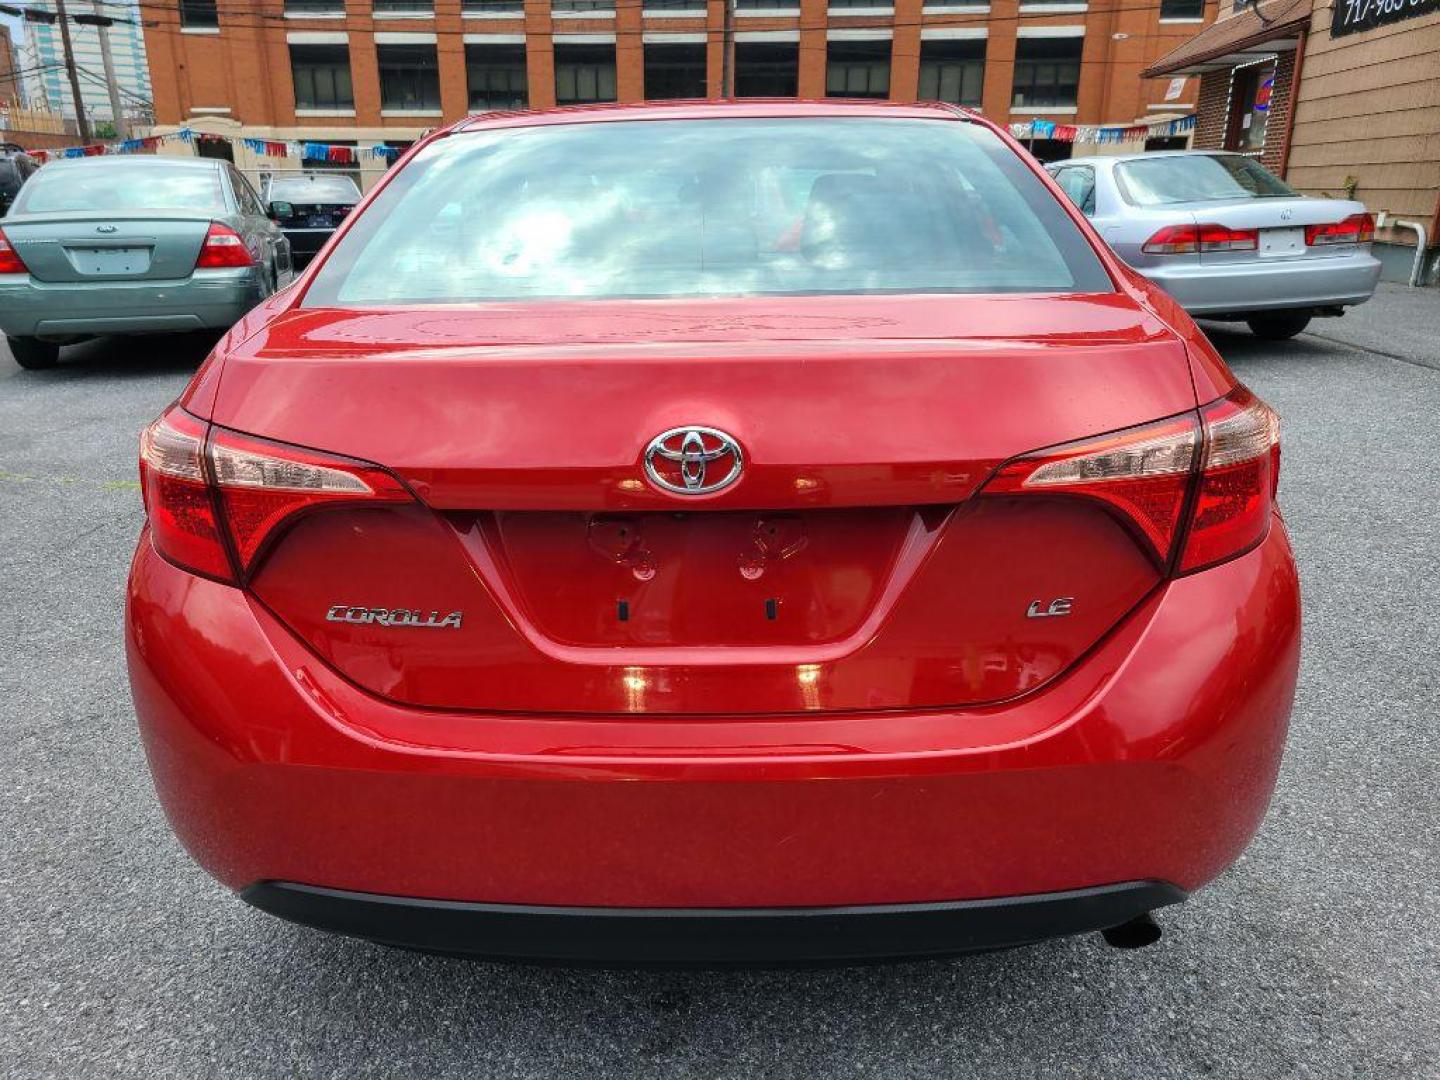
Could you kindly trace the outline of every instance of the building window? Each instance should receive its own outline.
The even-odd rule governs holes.
[[[1074,144],[1071,142],[1052,139],[1037,139],[1032,138],[1024,140],[1024,145],[1036,159],[1045,164],[1069,159],[1073,154]]]
[[[1236,70],[1233,76],[1231,99],[1233,112],[1227,129],[1226,148],[1237,151],[1260,151],[1264,149],[1276,70],[1275,64],[1258,64]]]
[[[838,11],[848,8],[874,8],[878,7],[893,8],[893,0],[828,0],[828,9],[834,11]]]
[[[646,13],[680,11],[693,12],[700,16],[708,11],[708,0],[644,0],[644,7],[648,9]]]
[[[648,44],[644,45],[644,93],[647,100],[667,100],[707,97],[707,45],[703,42]]]
[[[735,0],[736,10],[769,10],[798,11],[800,6],[800,0]]]
[[[180,0],[179,10],[181,27],[191,29],[213,29],[218,28],[217,0]]]
[[[1160,19],[1200,19],[1204,17],[1205,0],[1161,0],[1160,9]],[[1238,9],[1243,5],[1238,3],[1234,6]]]
[[[982,100],[985,65],[986,40],[921,40],[919,78],[919,97],[923,100],[933,100],[968,106],[979,106]]]
[[[1047,107],[1075,107],[1077,100],[1083,42],[1081,37],[1059,38],[1018,38],[1015,61],[1012,106],[1032,108]]]
[[[615,0],[552,0],[551,8],[553,13],[588,13],[592,12],[607,13],[613,13],[616,5]]]
[[[557,105],[615,102],[616,95],[615,47],[613,43],[594,45],[561,43],[554,46],[554,57]]]
[[[234,160],[233,146],[229,138],[207,135],[202,133],[195,136],[193,144],[195,153],[198,157],[222,160],[233,164]]]
[[[434,5],[433,0],[372,0],[374,14],[382,15],[427,17],[434,15]]]
[[[351,110],[354,104],[348,46],[339,44],[327,45],[311,45],[293,44],[289,46],[296,110]]]
[[[344,14],[344,0],[285,0],[284,7],[285,14],[298,17],[320,17]]]
[[[377,52],[382,110],[425,111],[440,111],[439,75],[436,48],[435,44],[377,44]]]
[[[525,46],[521,44],[467,44],[465,48],[469,110],[476,111],[523,109],[528,105],[528,90]]]
[[[462,16],[477,17],[500,15],[523,14],[524,0],[461,0],[461,10]]]
[[[829,41],[827,48],[827,70],[826,97],[868,98],[886,99],[889,95],[891,40]]]
[[[737,97],[796,97],[798,90],[798,43],[748,42],[736,42],[734,50],[735,93]]]

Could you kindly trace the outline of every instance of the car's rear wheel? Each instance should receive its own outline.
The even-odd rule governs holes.
[[[14,359],[22,367],[29,370],[38,370],[52,367],[58,362],[59,348],[57,344],[32,337],[7,337],[7,344]]]
[[[1279,312],[1270,314],[1250,316],[1246,321],[1253,334],[1262,339],[1276,341],[1290,339],[1302,332],[1312,319],[1308,312]]]

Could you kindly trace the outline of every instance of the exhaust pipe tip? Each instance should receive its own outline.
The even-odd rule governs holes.
[[[1102,930],[1102,936],[1108,945],[1121,949],[1138,949],[1157,943],[1162,937],[1162,929],[1148,911],[1122,924]]]

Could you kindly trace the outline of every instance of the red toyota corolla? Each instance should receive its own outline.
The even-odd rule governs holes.
[[[1240,384],[1177,305],[1118,261],[1018,145],[983,118],[942,106],[757,102],[584,109],[471,118],[424,140],[372,193],[301,279],[238,323],[141,444],[147,524],[131,567],[127,619],[131,683],[156,785],[174,828],[199,863],[252,904],[288,919],[396,945],[496,957],[586,961],[736,963],[936,955],[1101,929],[1118,945],[1156,937],[1149,911],[1184,899],[1235,860],[1261,820],[1275,780],[1296,679],[1300,621],[1296,571],[1276,503],[1277,417]]]

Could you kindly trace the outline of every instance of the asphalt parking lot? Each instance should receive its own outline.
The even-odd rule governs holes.
[[[1241,377],[1280,411],[1286,424],[1281,499],[1293,532],[1305,588],[1306,628],[1302,675],[1288,751],[1268,821],[1242,861],[1187,906],[1162,912],[1165,940],[1138,953],[1111,951],[1095,936],[949,962],[796,971],[636,973],[492,966],[397,952],[296,928],[250,910],[195,868],[172,837],[154,798],[134,727],[120,637],[123,578],[141,519],[135,469],[136,434],[182,387],[206,351],[204,341],[102,342],[76,347],[53,372],[24,372],[0,354],[0,739],[0,1070],[5,1076],[826,1077],[1440,1077],[1440,394],[1440,291],[1385,286],[1373,303],[1281,346],[1215,328],[1214,340]]]

